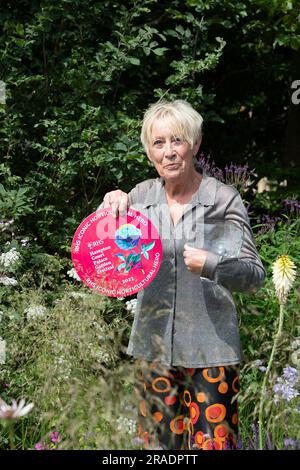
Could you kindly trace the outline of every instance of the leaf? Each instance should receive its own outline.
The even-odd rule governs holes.
[[[149,255],[148,255],[147,251],[143,251],[143,253],[144,257],[148,260],[149,259]]]
[[[153,49],[154,54],[158,55],[159,56],[163,56],[165,52],[166,51],[170,48],[161,47],[163,48],[157,48]]]
[[[134,264],[137,264],[141,259],[141,254],[137,254],[135,255]]]
[[[140,61],[139,59],[134,57],[130,57],[129,60],[129,62],[133,65],[140,65]]]
[[[134,260],[136,256],[136,255],[135,253],[131,253],[127,258],[127,263],[130,264],[132,262],[134,262]]]
[[[115,144],[115,149],[118,150],[126,152],[128,151],[127,147],[124,143],[120,142],[119,142]]]
[[[155,245],[155,241],[154,241],[146,245],[143,245],[142,243],[142,249],[143,253],[145,251],[150,251]]]
[[[126,266],[126,263],[121,263],[121,264],[117,266],[116,271],[119,271]]]
[[[113,255],[125,261],[126,258],[125,257],[123,253],[117,253],[119,254],[115,254]]]
[[[127,266],[124,271],[124,273],[126,273],[130,272],[130,271],[132,268],[132,266]]]

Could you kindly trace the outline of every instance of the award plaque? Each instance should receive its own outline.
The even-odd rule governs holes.
[[[141,213],[129,207],[125,216],[113,217],[110,209],[100,209],[88,216],[80,225],[76,231],[72,241],[71,254],[74,267],[79,277],[88,287],[105,296],[114,297],[125,297],[134,294],[147,286],[157,274],[162,260],[162,244],[158,233],[154,225]]]

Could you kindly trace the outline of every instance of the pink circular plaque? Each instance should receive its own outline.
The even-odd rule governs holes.
[[[105,296],[116,297],[123,297],[131,295],[146,287],[154,278],[158,272],[162,258],[162,245],[158,232],[152,223],[141,213],[130,208],[124,217],[113,218],[110,209],[101,209],[88,216],[77,229],[73,238],[71,250],[72,260],[76,271],[83,282],[90,288]]]

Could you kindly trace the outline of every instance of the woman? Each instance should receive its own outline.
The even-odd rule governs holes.
[[[163,245],[163,259],[159,272],[151,284],[138,293],[138,301],[127,353],[138,359],[143,396],[139,408],[141,416],[140,434],[144,439],[146,448],[181,449],[235,449],[238,431],[237,393],[239,389],[239,367],[243,360],[240,345],[237,315],[230,291],[254,292],[264,283],[265,271],[257,253],[245,207],[237,190],[196,169],[194,159],[201,145],[203,117],[185,101],[177,100],[172,102],[160,101],[150,107],[145,114],[142,127],[141,140],[149,159],[157,170],[159,177],[140,183],[127,194],[120,190],[111,191],[105,195],[102,207],[111,208],[114,216],[123,215],[129,205],[147,216],[158,229]]]

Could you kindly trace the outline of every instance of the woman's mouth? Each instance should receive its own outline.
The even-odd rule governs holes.
[[[169,169],[176,169],[180,166],[178,165],[180,164],[174,163],[166,165],[165,164],[164,168]]]

